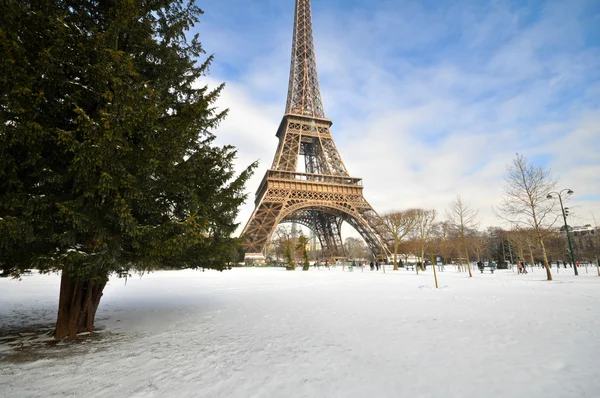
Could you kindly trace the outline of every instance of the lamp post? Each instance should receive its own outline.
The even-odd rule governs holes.
[[[551,192],[547,195],[547,199],[551,199],[553,198],[552,194],[556,194],[558,196],[560,203],[566,232],[573,265],[575,275],[578,276],[578,272],[573,249],[572,242],[570,236],[566,218],[565,209],[563,205],[561,194],[566,191],[568,196],[574,193],[571,189],[564,189],[559,192]]]

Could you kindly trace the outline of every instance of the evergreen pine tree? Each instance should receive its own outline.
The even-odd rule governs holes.
[[[298,237],[297,247],[296,247],[298,254],[302,257],[303,261],[303,271],[308,271],[310,266],[308,254],[307,247],[309,240],[307,237],[302,234],[301,234],[299,238]]]
[[[192,1],[176,0],[3,0],[0,5],[0,263],[4,275],[15,275],[27,268],[62,272],[56,338],[93,330],[94,316],[110,273],[166,267],[224,269],[235,252],[236,239],[230,237],[237,227],[235,217],[245,198],[242,190],[255,165],[236,175],[232,164],[237,154],[232,146],[215,147],[212,131],[227,114],[213,106],[224,86],[211,89],[197,84],[207,72],[213,56],[206,57],[198,37],[185,37],[203,12]]]
[[[284,251],[284,256],[286,268],[286,270],[290,271],[294,271],[296,267],[296,265],[292,256],[292,252],[291,243],[287,241]]]

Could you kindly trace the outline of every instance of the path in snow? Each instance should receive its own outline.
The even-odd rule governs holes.
[[[56,355],[50,350],[47,357],[25,363],[0,359],[0,396],[7,397],[104,396],[117,397],[446,397],[525,397],[532,398],[600,396],[600,381],[597,376],[600,322],[600,279],[592,273],[578,277],[563,274],[555,275],[556,281],[546,282],[540,269],[523,277],[507,271],[474,275],[474,279],[451,271],[439,274],[442,289],[431,289],[433,279],[430,272],[418,276],[405,270],[383,273],[367,271],[343,272],[339,269],[287,272],[282,269],[248,269],[224,272],[166,271],[129,279],[110,279],[97,315],[101,338],[59,348],[74,355]],[[30,275],[20,281],[0,279],[0,328],[4,330],[54,322],[60,279],[57,275]]]

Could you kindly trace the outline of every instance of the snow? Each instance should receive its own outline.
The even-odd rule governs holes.
[[[62,343],[27,360],[12,360],[10,349],[0,339],[0,397],[108,396],[113,397],[473,397],[599,397],[600,383],[597,372],[600,349],[600,280],[594,267],[575,278],[571,269],[562,269],[553,282],[544,281],[544,272],[538,268],[526,275],[517,275],[512,271],[476,272],[472,279],[449,269],[439,274],[440,289],[434,289],[431,271],[418,275],[406,270],[382,272],[356,269],[352,272],[333,269],[287,272],[283,269],[247,268],[224,272],[164,271],[127,279],[112,278],[108,284],[97,315],[98,338],[83,339],[82,343]],[[31,274],[18,280],[0,279],[0,332],[54,322],[60,276]]]

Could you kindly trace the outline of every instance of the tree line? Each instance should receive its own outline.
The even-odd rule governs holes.
[[[438,256],[446,263],[453,262],[458,264],[458,269],[472,275],[470,264],[473,260],[481,261],[485,260],[499,262],[502,266],[509,261],[513,263],[521,261],[544,266],[548,280],[552,280],[551,264],[560,261],[572,261],[566,237],[559,229],[562,212],[557,199],[550,194],[556,190],[557,184],[548,168],[531,163],[524,155],[518,154],[506,168],[504,194],[496,210],[498,218],[510,227],[489,227],[484,230],[479,230],[478,210],[458,196],[448,207],[442,220],[436,220],[437,212],[433,209],[412,209],[390,212],[383,215],[386,227],[395,240],[392,249],[394,269],[398,269],[398,253],[403,253],[407,261],[409,254],[416,255],[423,264],[431,256],[433,264]],[[575,238],[574,251],[580,261],[598,261],[600,256],[600,239],[597,227],[588,235]]]

